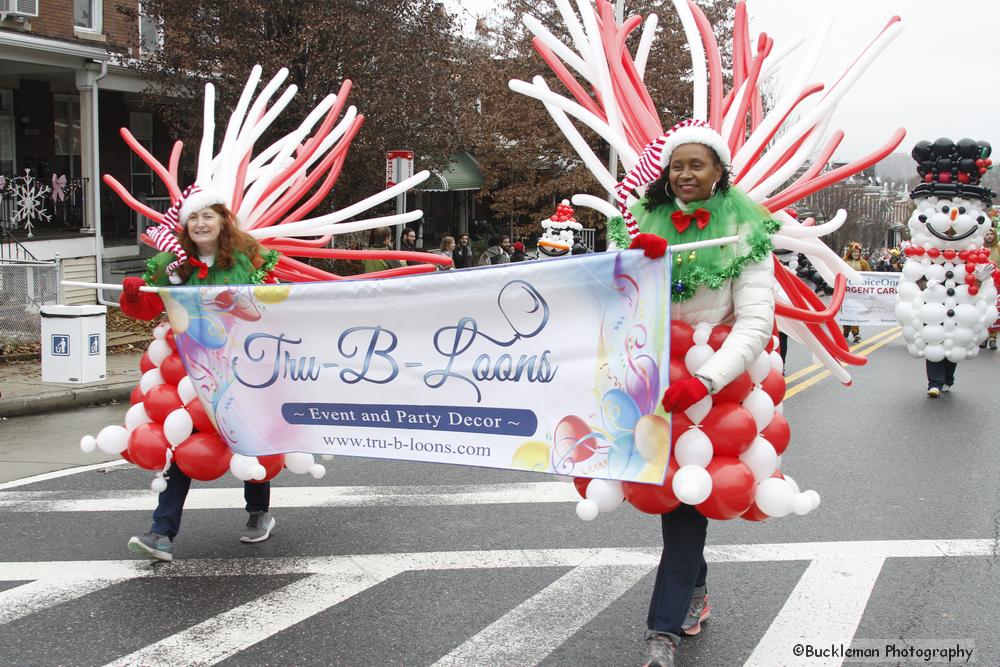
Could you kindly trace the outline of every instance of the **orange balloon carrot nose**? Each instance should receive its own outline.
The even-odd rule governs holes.
[[[958,209],[954,208],[952,208],[950,213],[950,217],[952,221],[955,221],[957,217],[958,213]]]

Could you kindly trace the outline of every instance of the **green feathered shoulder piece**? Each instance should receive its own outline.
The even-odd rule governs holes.
[[[728,281],[738,277],[744,266],[764,260],[773,250],[772,236],[781,226],[765,208],[750,199],[743,191],[731,186],[725,194],[719,193],[707,200],[687,203],[683,210],[689,214],[700,208],[710,212],[710,221],[702,230],[693,222],[682,232],[678,231],[672,220],[672,214],[679,209],[675,202],[660,205],[651,210],[646,210],[644,197],[629,210],[638,221],[641,233],[652,233],[667,239],[669,246],[738,235],[741,241],[727,246],[706,248],[688,252],[672,253],[672,301],[676,303],[689,300],[700,286],[715,290],[721,288]],[[629,238],[621,217],[608,220],[608,239],[613,241],[622,248],[628,248]]]

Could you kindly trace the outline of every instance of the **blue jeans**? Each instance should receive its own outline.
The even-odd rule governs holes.
[[[692,506],[683,504],[671,512],[660,516],[664,546],[657,572],[647,620],[647,627],[650,632],[681,634],[681,627],[686,617],[696,586],[704,586],[706,582],[707,565],[703,554],[707,531],[708,520]]]
[[[167,473],[167,488],[159,494],[158,503],[153,515],[152,531],[173,538],[179,533],[183,506],[192,480],[173,463]],[[247,512],[269,511],[270,481],[264,482],[244,482],[244,494]]]

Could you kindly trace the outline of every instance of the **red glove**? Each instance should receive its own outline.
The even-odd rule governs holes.
[[[141,277],[128,277],[123,280],[123,290],[119,302],[122,312],[133,318],[147,321],[156,318],[164,309],[163,302],[156,293],[139,291],[139,288],[147,285]]]
[[[666,391],[661,402],[666,412],[683,412],[703,398],[708,395],[708,389],[702,380],[696,377],[690,377],[671,384]]]
[[[641,233],[634,237],[628,249],[633,249],[642,248],[646,257],[653,259],[659,258],[665,255],[667,247],[667,240],[655,234]]]

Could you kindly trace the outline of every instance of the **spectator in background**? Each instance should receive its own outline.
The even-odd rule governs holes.
[[[454,257],[453,253],[456,247],[456,243],[454,237],[450,236],[443,236],[439,249],[432,251],[435,254],[450,258],[454,261]],[[451,266],[438,265],[438,270],[448,270],[452,268]]]
[[[519,262],[524,261],[528,258],[525,252],[525,247],[523,242],[518,241],[513,244],[513,252],[510,258],[510,262]]]
[[[862,249],[860,244],[855,242],[850,244],[847,252],[843,259],[849,265],[857,271],[871,271],[870,263],[862,258]],[[850,333],[853,337],[853,343],[860,343],[861,339],[859,326],[843,325],[843,334],[846,339]]]
[[[384,226],[371,229],[369,237],[369,250],[392,250],[393,246],[393,230],[389,227]],[[364,273],[370,273],[397,268],[401,268],[405,265],[401,260],[379,259],[364,259]]]
[[[496,237],[490,237],[488,248],[481,254],[478,263],[479,266],[486,266],[510,263],[510,258],[509,253],[504,248],[510,248],[510,240],[508,236],[504,236],[500,238]]]
[[[452,256],[454,267],[460,269],[475,266],[469,235],[464,233],[458,237],[458,241],[453,251]]]
[[[415,230],[406,226],[403,230],[400,243],[400,250],[411,252],[419,252],[422,250],[417,247],[417,235]],[[405,265],[411,266],[420,264],[422,262],[416,261],[407,261]]]

